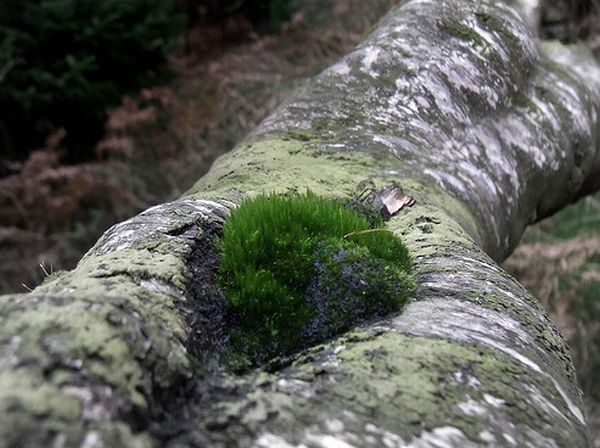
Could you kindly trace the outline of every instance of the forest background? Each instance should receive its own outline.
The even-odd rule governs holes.
[[[315,74],[355,46],[384,13],[399,0],[0,0],[0,293],[21,292],[34,287],[55,270],[73,268],[79,258],[109,226],[155,204],[175,199],[206,171],[217,156],[230,149],[309,76]],[[503,265],[542,301],[570,344],[586,400],[594,446],[600,446],[600,324],[600,194],[583,199],[528,230],[520,246]],[[585,41],[600,59],[600,0],[542,0],[541,38],[566,42]]]

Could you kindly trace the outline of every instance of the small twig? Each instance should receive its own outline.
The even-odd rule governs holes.
[[[50,265],[50,273],[46,268],[44,263],[43,261],[39,263],[39,265],[44,274],[48,277],[48,276],[52,275],[53,271],[53,267],[54,266]]]
[[[343,238],[346,239],[349,237],[356,235],[360,235],[370,233],[383,231],[386,232],[393,233],[391,230],[382,228],[378,228],[376,229],[368,229],[359,231],[351,232],[347,234],[344,235]]]

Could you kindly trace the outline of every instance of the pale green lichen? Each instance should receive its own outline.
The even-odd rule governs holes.
[[[186,196],[196,198],[230,198],[240,192],[250,196],[267,192],[282,193],[311,191],[316,194],[326,196],[348,196],[353,194],[357,178],[367,177],[374,162],[370,157],[354,152],[343,154],[336,152],[330,154],[316,153],[310,142],[300,140],[273,138],[243,143],[236,149],[220,157],[215,163],[212,169],[187,192]]]
[[[335,436],[339,441],[366,447],[384,446],[391,436],[400,437],[406,445],[416,440],[426,431],[438,427],[450,426],[459,429],[471,443],[478,444],[490,443],[484,434],[490,433],[501,446],[507,437],[513,438],[519,446],[533,443],[541,437],[582,447],[585,442],[585,434],[580,434],[575,438],[565,433],[560,425],[552,425],[553,409],[533,409],[530,402],[532,393],[545,396],[556,410],[566,415],[568,411],[553,386],[527,367],[512,358],[487,347],[467,345],[454,341],[426,338],[396,333],[356,329],[333,341],[309,350],[286,369],[275,374],[262,373],[250,383],[235,383],[228,387],[247,388],[249,392],[236,400],[222,402],[210,424],[228,428],[239,446],[251,444],[253,439],[244,436],[249,429],[254,435],[272,431],[281,440],[291,444],[307,443],[309,434],[332,434],[331,422],[337,422]],[[508,427],[494,426],[499,419],[514,422]],[[530,431],[532,421],[536,422],[536,431]]]
[[[347,375],[332,393],[352,402],[359,403],[367,409],[378,409],[375,418],[379,425],[392,431],[401,430],[399,435],[408,440],[421,434],[421,425],[410,425],[425,418],[429,427],[443,426],[449,424],[459,428],[474,442],[483,443],[478,434],[488,426],[484,420],[456,411],[457,406],[468,398],[485,405],[484,394],[499,398],[503,406],[497,412],[509,414],[512,422],[522,422],[526,425],[534,416],[523,401],[527,395],[521,386],[532,385],[544,391],[546,397],[556,397],[553,387],[524,366],[505,356],[486,348],[474,349],[456,342],[412,337],[391,332],[344,350],[337,356],[342,362],[338,374]],[[481,387],[468,386],[468,377],[475,378]],[[345,387],[348,382],[362,386],[349,388]],[[394,361],[400,357],[404,360],[397,366]],[[494,418],[490,408],[488,418]],[[464,374],[465,384],[459,380]],[[561,434],[554,434],[557,441]],[[398,417],[404,423],[399,426]],[[555,402],[561,403],[558,396]],[[562,412],[569,413],[564,407]]]

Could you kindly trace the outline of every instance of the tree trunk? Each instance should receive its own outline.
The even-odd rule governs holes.
[[[55,274],[30,294],[0,297],[0,446],[140,446],[280,447],[523,446],[587,446],[587,439],[581,397],[567,345],[536,300],[496,264],[513,250],[526,226],[600,186],[600,69],[586,48],[535,39],[536,7],[531,1],[413,0],[393,9],[357,49],[310,81],[231,152],[222,157],[183,198],[150,209],[110,229],[71,272]],[[210,321],[219,305],[206,300],[216,262],[214,240],[230,208],[246,196],[266,192],[312,191],[323,196],[352,197],[367,180],[379,187],[398,182],[417,202],[388,221],[387,226],[410,247],[419,284],[416,298],[402,312],[365,325],[295,356],[240,375],[223,370],[209,346],[220,338]]]

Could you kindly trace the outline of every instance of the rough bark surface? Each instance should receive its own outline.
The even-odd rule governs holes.
[[[392,10],[357,49],[312,80],[233,151],[217,161],[211,171],[180,200],[157,206],[109,230],[71,272],[55,274],[31,294],[0,297],[0,446],[144,447],[149,446],[274,447],[587,446],[581,397],[566,344],[536,300],[497,265],[517,243],[525,227],[600,185],[600,69],[586,48],[537,41],[535,36],[536,8],[533,2],[465,0],[412,0]],[[397,181],[418,203],[393,217],[387,224],[412,249],[419,286],[416,298],[401,313],[366,325],[288,359],[281,359],[264,368],[237,375],[226,372],[208,347],[219,340],[205,318],[219,307],[205,300],[215,262],[213,242],[229,211],[243,196],[264,192],[313,191],[322,195],[348,198],[367,179],[381,187]]]

